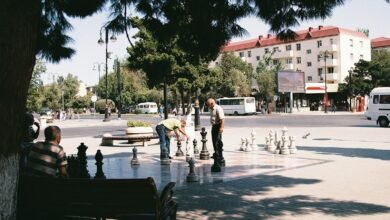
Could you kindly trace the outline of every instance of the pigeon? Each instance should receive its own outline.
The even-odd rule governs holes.
[[[307,138],[310,134],[310,132],[302,136],[303,139],[307,139]]]

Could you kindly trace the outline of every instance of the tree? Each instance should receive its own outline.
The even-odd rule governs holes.
[[[218,97],[247,96],[249,96],[251,92],[251,83],[253,68],[252,66],[239,58],[232,53],[223,54],[219,63],[216,67],[216,71],[221,71],[217,75],[218,77],[215,81],[214,89],[220,93],[216,96]]]
[[[256,71],[255,78],[259,87],[259,93],[258,95],[263,98],[262,99],[268,103],[272,101],[272,97],[277,93],[277,89],[276,76],[277,72],[281,70],[282,68],[281,63],[277,62],[275,66],[273,63],[272,57],[273,53],[269,54],[271,55],[264,55],[260,61],[256,69]]]
[[[0,91],[1,97],[0,112],[2,116],[0,119],[2,139],[0,139],[0,180],[1,184],[0,191],[2,198],[0,202],[0,209],[4,218],[9,219],[15,218],[16,191],[18,168],[18,148],[21,137],[28,90],[31,79],[36,57],[38,55],[49,61],[57,62],[74,54],[74,50],[66,46],[71,39],[66,33],[71,27],[67,20],[68,17],[78,17],[82,18],[101,10],[106,2],[125,4],[126,6],[134,3],[137,9],[148,22],[149,30],[154,30],[154,36],[160,37],[165,42],[171,42],[176,36],[180,36],[178,43],[179,47],[189,54],[193,53],[193,60],[205,57],[205,61],[215,59],[221,46],[233,37],[245,32],[237,23],[239,19],[251,13],[255,13],[260,18],[271,25],[271,31],[279,32],[281,36],[293,36],[293,32],[288,28],[299,24],[299,20],[306,20],[314,18],[324,18],[330,15],[334,7],[345,2],[341,0],[307,1],[293,1],[289,0],[273,1],[257,1],[253,0],[243,1],[220,0],[178,1],[137,1],[93,0],[85,1],[75,0],[53,1],[27,0],[3,0],[0,9],[0,37],[0,61]],[[173,60],[166,55],[158,57],[149,57],[156,61],[154,67],[160,67],[164,73],[170,73]]]
[[[32,77],[28,91],[27,101],[26,106],[26,110],[30,112],[37,112],[41,109],[42,105],[43,81],[40,78],[41,74],[45,73],[46,71],[46,67],[42,61],[41,60],[37,60],[33,70]]]
[[[62,93],[61,89],[58,85],[58,84],[54,82],[50,84],[45,86],[44,89],[42,104],[43,107],[47,107],[50,109],[55,110],[62,109]]]
[[[62,77],[62,76],[58,78],[57,82],[63,94],[64,103],[66,108],[71,108],[72,106],[73,101],[74,101],[79,90],[79,88],[80,84],[77,76],[73,76],[73,75],[69,73],[66,77],[67,78]]]

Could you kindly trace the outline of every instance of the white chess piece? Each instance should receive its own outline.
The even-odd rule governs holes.
[[[293,154],[297,153],[296,142],[295,144],[296,138],[295,136],[291,136],[289,137],[290,143],[289,149],[291,154]]]
[[[249,143],[249,139],[247,138],[245,138],[246,141],[245,146],[245,150],[246,152],[250,152],[251,150],[250,144]]]
[[[288,145],[287,140],[287,136],[282,136],[282,139],[281,152],[283,155],[287,155],[290,153],[287,143]]]
[[[241,145],[239,150],[242,151],[246,150],[245,149],[245,145],[246,141],[245,142],[245,137],[241,137]]]

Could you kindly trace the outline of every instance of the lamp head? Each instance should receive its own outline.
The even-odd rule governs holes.
[[[104,41],[101,37],[98,41],[99,46],[100,45],[103,45],[104,43]]]
[[[117,40],[116,36],[114,35],[113,34],[110,38],[110,39],[112,42],[116,42]]]

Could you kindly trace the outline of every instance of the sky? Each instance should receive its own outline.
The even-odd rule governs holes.
[[[69,73],[78,77],[78,79],[90,86],[97,84],[99,78],[98,65],[101,65],[100,77],[104,75],[105,53],[105,45],[102,46],[97,43],[100,37],[100,29],[108,18],[107,14],[100,13],[83,19],[70,19],[73,29],[67,33],[74,40],[69,46],[76,50],[76,54],[71,59],[63,60],[56,64],[46,63],[47,69],[46,73],[41,76],[44,84],[52,82],[59,76],[65,76]],[[299,26],[291,28],[294,30],[302,30],[320,25],[326,26],[331,25],[353,30],[360,28],[369,29],[369,39],[380,37],[390,37],[390,5],[383,0],[346,0],[344,5],[335,8],[330,17],[324,20],[313,20],[302,22]],[[260,35],[265,35],[269,33],[269,26],[259,19],[252,17],[241,19],[239,24],[248,31],[247,35],[240,38],[235,38],[231,41],[237,41],[256,38]],[[108,51],[112,53],[111,58],[125,59],[127,54],[126,49],[129,45],[125,34],[117,36],[117,42],[108,42]],[[113,71],[113,59],[108,60],[108,71]],[[134,34],[136,30],[129,33]]]

